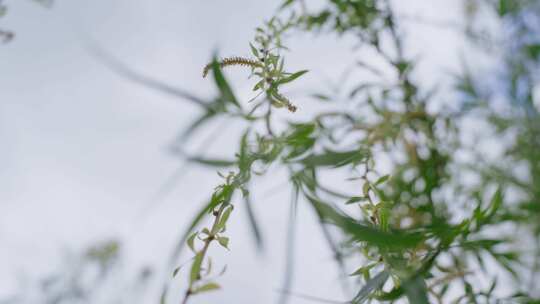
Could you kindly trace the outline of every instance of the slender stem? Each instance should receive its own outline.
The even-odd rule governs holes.
[[[220,207],[217,213],[216,213],[214,221],[210,230],[210,234],[204,241],[203,247],[199,253],[201,256],[201,261],[204,261],[206,255],[210,245],[210,243],[216,239],[216,235],[218,231],[216,231],[220,220],[224,210],[229,205],[227,202],[223,202]],[[193,282],[191,282],[189,286],[181,303],[183,304],[187,304],[189,299],[193,293],[193,285],[201,278],[199,273],[198,279]]]

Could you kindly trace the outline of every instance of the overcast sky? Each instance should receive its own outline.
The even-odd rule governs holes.
[[[20,276],[35,277],[54,270],[61,263],[66,250],[76,251],[102,239],[119,238],[125,247],[127,264],[132,269],[148,264],[161,269],[177,239],[196,210],[220,181],[214,170],[192,167],[166,196],[157,199],[156,194],[183,163],[169,152],[177,133],[200,112],[197,108],[182,100],[137,85],[114,73],[91,54],[87,45],[95,42],[135,70],[206,97],[212,96],[214,88],[211,81],[201,78],[201,70],[216,49],[223,55],[249,55],[248,44],[261,21],[272,16],[280,1],[84,0],[58,1],[50,10],[30,1],[6,0],[10,12],[0,22],[1,27],[14,30],[17,36],[11,43],[0,46],[0,267],[0,299],[18,289]],[[278,173],[260,181],[254,206],[261,221],[267,249],[264,255],[257,255],[247,227],[244,211],[239,202],[228,230],[232,240],[230,253],[214,248],[211,253],[219,262],[228,264],[228,272],[221,280],[223,291],[194,298],[193,303],[207,303],[219,298],[221,303],[275,303],[283,276],[286,232],[290,192],[274,190],[283,183],[286,175]],[[292,51],[286,58],[291,70],[308,68],[312,71],[290,88],[301,110],[298,118],[309,117],[309,99],[301,97],[328,85],[326,79],[336,78],[346,67],[353,43],[322,36],[302,35],[288,44]],[[347,299],[339,287],[337,272],[310,209],[302,203],[299,210],[296,274],[293,290],[331,299]],[[420,77],[434,84],[448,71],[457,68],[460,41],[451,31],[412,24],[407,38],[413,54],[421,56],[425,61]],[[425,1],[417,0],[397,9],[402,14],[460,21],[459,1]],[[211,155],[231,155],[236,147],[226,142],[237,136],[243,125],[232,124],[203,151]],[[234,71],[228,74],[239,95],[248,99],[250,84],[243,73]],[[193,152],[205,136],[223,125],[214,125],[199,133],[194,141],[183,143],[185,149]],[[185,274],[176,278],[178,295],[185,287]],[[294,298],[292,303],[309,303]]]

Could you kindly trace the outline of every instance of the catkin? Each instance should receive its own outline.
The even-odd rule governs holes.
[[[241,57],[228,57],[230,58],[225,58],[220,61],[218,61],[220,68],[223,68],[229,66],[238,65],[243,66],[258,67],[262,67],[261,63],[255,60]],[[205,78],[212,67],[212,63],[209,63],[204,67],[203,72],[203,78]]]

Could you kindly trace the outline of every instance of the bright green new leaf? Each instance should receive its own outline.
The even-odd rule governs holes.
[[[230,205],[228,206],[227,206],[220,218],[218,223],[213,232],[214,233],[220,232],[223,228],[224,229],[232,211],[233,211],[233,207],[234,206]]]
[[[217,238],[219,244],[224,247],[224,248],[229,249],[228,246],[229,242],[229,238],[227,237],[220,236],[219,238],[218,236],[218,240]]]
[[[197,253],[194,259],[194,261],[191,268],[190,275],[190,284],[192,284],[200,278],[200,272],[203,259],[203,257],[202,253]]]
[[[276,85],[280,85],[291,82],[308,72],[308,70],[302,70],[298,72],[297,72],[283,78],[276,82]]]

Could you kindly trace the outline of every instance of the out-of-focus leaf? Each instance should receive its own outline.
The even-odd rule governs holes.
[[[338,213],[334,208],[309,195],[305,195],[323,219],[339,227],[354,238],[355,240],[369,243],[369,244],[385,248],[402,249],[414,247],[423,240],[423,236],[418,233],[407,233],[398,231],[388,232],[384,232],[359,223],[348,216]]]
[[[502,192],[501,188],[498,188],[491,200],[489,205],[483,213],[482,222],[489,222],[500,208],[502,204],[503,200]]]
[[[525,47],[527,54],[531,59],[536,60],[540,59],[540,44],[530,44]]]
[[[286,257],[284,279],[282,285],[282,290],[290,290],[293,282],[294,274],[294,255],[295,249],[297,214],[297,210],[299,194],[299,190],[298,186],[294,183],[290,206],[288,226],[286,237]],[[282,304],[286,303],[288,298],[288,294],[282,293],[278,303]]]
[[[251,51],[254,56],[258,58],[259,56],[259,54],[257,48],[256,48],[250,43],[249,43]]]
[[[409,303],[422,304],[430,304],[427,295],[427,289],[424,280],[419,276],[417,276],[412,279],[404,282],[403,287],[407,296]]]
[[[322,101],[329,101],[332,99],[328,96],[323,94],[312,94],[311,96],[314,98],[318,99]]]
[[[365,272],[370,270],[372,268],[378,264],[376,263],[372,263],[367,265],[359,268],[357,270],[350,274],[350,276],[353,276],[364,275]]]
[[[187,100],[208,110],[210,104],[205,100],[189,93],[180,88],[175,87],[150,77],[140,74],[132,69],[131,67],[113,56],[96,43],[94,43],[89,45],[91,53],[95,56],[109,68],[118,74],[138,84],[181,99]]]
[[[519,1],[509,0],[498,0],[497,7],[497,12],[501,18],[502,17],[503,17],[514,12],[519,9],[520,3],[519,5]]]
[[[390,209],[386,206],[383,205],[379,210],[378,212],[379,216],[379,221],[381,230],[385,232],[388,231],[389,227]]]
[[[298,161],[309,167],[319,167],[324,166],[339,167],[344,166],[348,164],[355,164],[359,162],[364,159],[366,155],[363,151],[357,150],[348,151],[344,152],[337,152],[328,150],[324,152],[326,153],[315,155],[310,155]]]
[[[165,285],[162,290],[161,295],[160,293],[160,298],[159,303],[161,304],[165,304],[166,302],[168,291],[168,287],[169,286]]]
[[[191,123],[182,133],[180,137],[183,140],[187,139],[192,133],[205,123],[215,116],[216,113],[215,113],[211,111],[210,112],[206,112],[198,118]]]
[[[389,272],[387,270],[383,270],[383,271],[379,273],[365,284],[353,299],[351,302],[353,304],[359,304],[364,303],[364,301],[368,299],[372,292],[378,289],[384,285],[389,276]],[[414,301],[410,303],[415,303]]]
[[[214,167],[218,167],[220,168],[233,166],[236,162],[235,161],[220,159],[214,159],[199,157],[189,157],[188,160],[192,162],[198,163],[204,165]]]
[[[366,200],[366,198],[365,197],[361,197],[356,196],[352,197],[344,203],[347,204],[351,204]]]
[[[253,207],[251,204],[252,203],[248,196],[245,196],[245,205],[246,213],[248,217],[248,221],[251,229],[250,230],[253,234],[255,241],[256,246],[258,250],[262,250],[264,245],[264,244],[261,232],[257,222]]]
[[[174,269],[173,274],[172,273],[173,278],[176,277],[176,276],[181,268],[182,267],[178,267]]]
[[[214,58],[212,64],[212,68],[215,81],[223,99],[227,102],[233,103],[236,107],[241,108],[241,107],[236,98],[232,90],[221,71],[219,63],[215,57]]]
[[[297,0],[286,0],[280,7],[280,9],[283,9],[287,7],[288,6],[289,6],[295,2]]]
[[[384,183],[389,179],[390,175],[385,175],[381,177],[374,183],[375,186],[376,184],[376,186]]]

